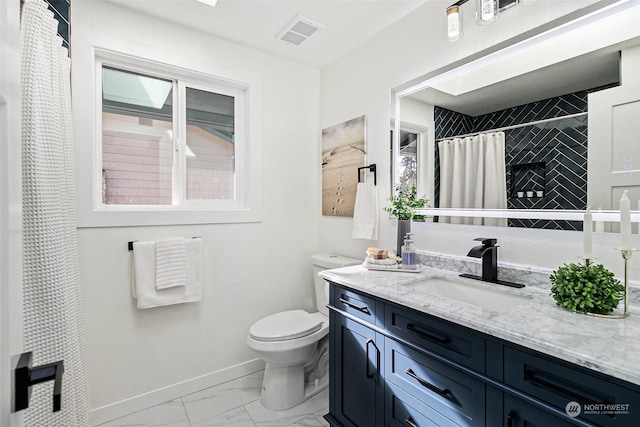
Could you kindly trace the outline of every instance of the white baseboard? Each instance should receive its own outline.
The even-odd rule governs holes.
[[[264,369],[265,363],[260,359],[254,359],[217,371],[213,372],[178,383],[142,394],[117,402],[97,408],[93,409],[91,423],[92,426],[97,426],[104,423],[157,405],[226,382],[258,371]]]

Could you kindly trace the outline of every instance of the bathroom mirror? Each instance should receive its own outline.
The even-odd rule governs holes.
[[[640,168],[633,165],[632,157],[640,158],[633,136],[633,117],[640,117],[640,90],[631,90],[640,87],[640,53],[640,30],[633,20],[640,16],[640,7],[632,2],[619,2],[481,57],[463,61],[455,67],[447,67],[395,89],[393,134],[401,135],[415,125],[412,118],[421,115],[433,118],[417,143],[417,190],[431,198],[430,208],[419,212],[445,222],[475,224],[496,223],[485,218],[505,218],[510,226],[562,229],[581,229],[582,211],[590,204],[596,221],[617,221],[618,200],[625,188],[632,200],[640,200]],[[506,141],[503,191],[507,197],[502,206],[479,206],[473,209],[456,203],[440,209],[441,177],[438,143],[460,136],[469,138],[492,131],[504,132]],[[401,180],[403,139],[393,137],[392,142],[394,188]],[[448,174],[460,174],[459,163]]]

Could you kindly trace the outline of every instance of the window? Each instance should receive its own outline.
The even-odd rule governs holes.
[[[168,80],[102,65],[102,174],[103,184],[102,203],[108,205],[179,205],[188,200],[235,200],[235,119],[236,95],[226,92],[197,89],[177,80]]]
[[[224,77],[216,77],[108,53],[96,58],[98,126],[96,134],[95,161],[93,183],[93,213],[99,213],[101,225],[142,225],[180,223],[250,222],[260,220],[260,176],[259,117],[250,117],[261,111],[258,107],[259,94],[255,84],[243,83]]]
[[[170,205],[174,203],[173,192],[174,150],[174,141],[173,82],[122,70],[103,66],[102,75],[102,203],[109,205]]]
[[[398,156],[399,160],[396,165],[393,154],[393,128],[390,135],[391,139],[391,164],[398,169],[398,184],[401,189],[406,189],[417,185],[418,165],[417,159],[418,143],[420,136],[418,133],[400,129],[399,151]],[[392,188],[394,188],[394,183],[392,182]],[[392,180],[394,175],[392,173]]]

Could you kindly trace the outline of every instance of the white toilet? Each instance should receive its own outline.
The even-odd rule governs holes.
[[[312,256],[317,312],[311,313],[301,310],[291,310],[270,315],[258,321],[251,326],[246,343],[266,362],[260,402],[267,408],[274,410],[288,409],[299,404],[327,388],[329,380],[328,369],[329,360],[328,345],[329,320],[328,315],[328,283],[317,276],[319,271],[328,269],[360,264],[361,260],[330,254],[317,254]]]

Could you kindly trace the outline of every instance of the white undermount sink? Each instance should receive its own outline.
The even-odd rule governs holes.
[[[495,311],[503,311],[511,309],[532,299],[530,295],[518,295],[516,290],[511,290],[511,288],[506,288],[502,285],[482,282],[475,283],[461,279],[436,276],[408,284],[406,286],[422,292],[428,293],[474,305]]]

